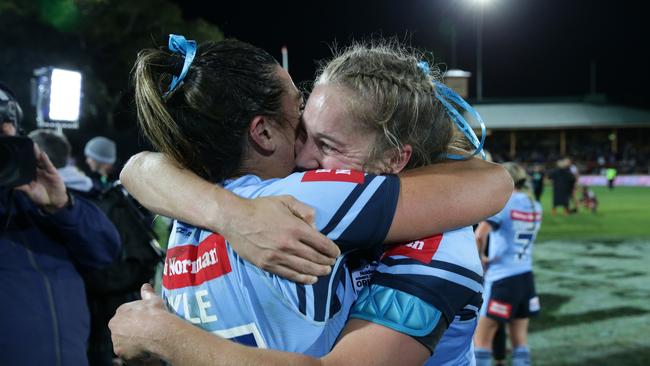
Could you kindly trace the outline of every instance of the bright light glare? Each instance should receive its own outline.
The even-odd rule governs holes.
[[[73,71],[58,69],[53,69],[51,77],[50,102],[49,109],[49,119],[57,121],[77,121],[79,117],[81,93],[81,73]]]

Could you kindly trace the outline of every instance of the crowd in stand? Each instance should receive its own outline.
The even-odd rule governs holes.
[[[612,153],[609,147],[587,144],[570,147],[568,154],[579,169],[580,173],[584,175],[605,175],[606,168],[615,167],[620,174],[650,174],[650,146],[625,142],[618,153]],[[515,160],[530,165],[538,164],[547,169],[553,168],[564,156],[558,152],[550,152],[546,149],[518,147]],[[496,162],[511,161],[508,149],[500,148],[491,151]]]

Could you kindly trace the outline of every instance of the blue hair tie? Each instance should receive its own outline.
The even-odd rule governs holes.
[[[430,67],[427,61],[419,61],[417,65],[427,77],[430,77]]]
[[[165,96],[169,95],[174,89],[178,87],[186,75],[195,56],[197,47],[195,40],[186,40],[184,36],[171,34],[169,36],[168,47],[171,52],[183,55],[184,57],[184,62],[181,73],[177,76],[173,76],[172,81],[167,92],[163,95]]]
[[[486,134],[486,126],[478,112],[459,95],[450,88],[443,84],[435,81],[435,97],[442,103],[451,119],[457,127],[465,136],[470,142],[474,146],[475,150],[471,156],[476,155],[480,153],[483,159],[487,158],[483,150]],[[450,101],[461,107],[467,112],[473,116],[475,120],[479,122],[481,127],[481,139],[480,142],[470,125],[458,111],[450,102]],[[417,65],[427,77],[430,77],[430,67],[427,61],[420,61]],[[456,154],[447,154],[447,158],[455,160],[466,160],[464,156]]]

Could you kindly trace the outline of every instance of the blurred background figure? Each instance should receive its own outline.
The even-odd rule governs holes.
[[[532,171],[531,176],[531,181],[534,195],[536,201],[540,201],[543,193],[544,188],[544,184],[545,174],[542,164],[535,164]]]
[[[499,325],[492,342],[492,354],[494,361],[494,365],[497,366],[505,365],[506,363],[507,350],[506,341],[507,336],[506,332],[506,328],[504,324],[499,324]],[[482,252],[479,244],[479,254],[485,272],[487,267],[489,251],[490,249],[490,239],[489,235],[485,240]],[[489,151],[485,151],[486,156],[485,161],[494,162],[492,155]],[[474,231],[476,231],[478,224],[473,226]]]
[[[161,261],[162,254],[157,235],[153,229],[154,216],[140,205],[122,186],[119,182],[112,179],[117,153],[116,142],[102,136],[97,136],[88,141],[85,146],[84,151],[93,187],[89,198],[103,210],[118,229],[123,245],[120,260],[108,268],[88,274],[85,278],[91,315],[91,331],[88,349],[88,357],[92,366],[110,366],[116,359],[107,323],[121,304],[140,299],[140,286],[153,280],[157,266]]]
[[[606,171],[606,175],[608,183],[609,190],[613,190],[614,186],[614,182],[616,178],[617,174],[617,170],[614,166],[610,166]]]
[[[569,167],[570,162],[566,157],[557,162],[557,168],[553,170],[549,173],[549,179],[551,179],[553,183],[553,195],[552,214],[556,216],[556,207],[562,207],[565,215],[569,215],[571,213],[570,204],[570,200],[575,181],[575,177],[571,172]]]
[[[589,210],[593,213],[596,213],[598,204],[598,200],[596,195],[594,191],[587,186],[582,186],[582,193],[581,197],[580,202],[585,208]]]
[[[111,176],[117,155],[115,142],[103,136],[97,136],[88,141],[85,146],[84,151],[86,162],[90,170],[90,178],[92,179],[94,187],[97,191],[102,192],[110,188],[111,184]]]
[[[67,139],[64,134],[50,130],[42,129],[38,129],[29,133],[29,137],[49,156],[53,164],[57,169],[63,180],[66,187],[82,194],[88,194],[93,188],[93,183],[90,177],[86,176],[80,169],[73,165],[70,165],[71,147]]]
[[[117,359],[113,352],[113,347],[108,327],[108,323],[115,313],[116,309],[124,303],[140,299],[139,288],[144,283],[152,282],[157,266],[161,261],[163,255],[158,242],[158,238],[152,227],[154,216],[139,205],[117,181],[102,192],[96,192],[89,198],[102,209],[118,230],[122,244],[122,248],[119,258],[111,266],[104,269],[87,273],[84,277],[88,298],[88,302],[91,314],[91,331],[88,344],[88,356],[91,366],[110,366]]]
[[[532,258],[534,241],[541,226],[542,210],[540,203],[534,200],[528,184],[528,177],[526,171],[516,163],[507,162],[503,164],[513,179],[515,190],[503,210],[496,215],[480,223],[475,233],[479,252],[483,253],[489,234],[490,246],[487,257],[481,260],[486,264],[485,281],[481,314],[474,338],[476,361],[476,366],[488,366],[492,364],[494,338],[500,326],[507,324],[512,348],[512,365],[517,366],[530,365],[530,353],[527,342],[529,318],[538,314],[540,309],[539,299],[536,292],[532,270]],[[506,353],[501,350],[498,361],[503,361]]]
[[[577,185],[579,178],[579,171],[577,166],[573,160],[569,158],[567,158],[569,166],[569,170],[574,178],[571,183],[570,192],[571,212],[576,213],[579,208],[579,203],[577,197]]]

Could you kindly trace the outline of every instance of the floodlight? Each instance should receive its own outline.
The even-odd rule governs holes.
[[[80,105],[82,94],[81,86],[82,76],[80,72],[52,67],[45,67],[34,70],[33,89],[33,103],[36,107],[37,116],[36,116],[38,128],[59,127],[77,129],[80,113]]]

